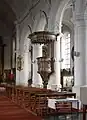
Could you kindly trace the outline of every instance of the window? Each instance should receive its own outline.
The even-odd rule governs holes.
[[[61,64],[61,69],[69,69],[70,67],[70,33],[66,32],[68,33],[64,33],[64,35],[62,39],[61,40],[61,58],[63,58],[63,62]]]

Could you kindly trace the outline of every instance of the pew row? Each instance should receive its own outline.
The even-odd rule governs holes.
[[[56,110],[50,109],[48,106],[48,99],[64,99],[68,97],[71,98],[69,97],[74,97],[75,99],[76,95],[75,93],[65,92],[57,92],[50,90],[49,90],[42,88],[37,88],[18,86],[7,85],[6,87],[5,85],[6,89],[6,94],[8,98],[12,100],[12,102],[13,102],[18,105],[27,110],[28,111],[32,111],[30,112],[37,114],[35,115],[43,116],[56,113],[57,111],[58,113],[61,108],[66,108],[70,109],[72,108],[72,104],[70,102],[66,103],[62,104],[64,103],[60,103],[56,104]]]

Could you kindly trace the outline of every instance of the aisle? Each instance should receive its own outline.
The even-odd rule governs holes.
[[[37,116],[35,116],[32,114],[27,112],[23,109],[17,106],[13,103],[6,97],[4,96],[0,96],[0,120],[41,120],[41,118]]]

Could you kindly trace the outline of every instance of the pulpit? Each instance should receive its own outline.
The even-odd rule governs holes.
[[[51,76],[52,71],[51,62],[51,58],[42,57],[38,57],[37,59],[38,69],[38,73],[40,74],[43,81],[43,84],[44,88],[47,88],[48,81],[49,79],[50,74]]]
[[[40,75],[43,81],[43,84],[44,88],[47,88],[48,80],[49,80],[49,76],[54,72],[53,67],[54,69],[53,65],[54,67],[54,58],[53,57],[51,58],[48,56],[40,56],[42,57],[37,57],[38,71],[37,71]],[[44,45],[52,43],[56,40],[57,36],[57,35],[48,31],[37,31],[39,32],[35,32],[29,35],[30,40],[31,38],[31,43],[34,44],[43,44]]]

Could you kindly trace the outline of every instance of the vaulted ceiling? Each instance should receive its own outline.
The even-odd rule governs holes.
[[[5,0],[0,0],[0,19],[1,23],[5,24],[8,29],[9,27],[12,28],[14,27],[14,23],[13,23],[16,19],[16,17],[11,7],[7,4]]]
[[[38,1],[39,0],[0,0],[0,21],[4,23],[7,27],[14,28],[14,21],[16,21],[16,20],[21,18],[22,15],[26,12],[27,12],[27,10],[31,8],[32,5]]]
[[[7,2],[14,12],[17,18],[20,18],[23,14],[24,13],[25,13],[27,9],[31,6],[33,0],[8,0],[4,0]],[[34,0],[34,1],[38,1],[36,0]]]
[[[33,4],[34,4],[38,1],[40,0],[0,0],[0,19],[1,23],[5,24],[8,29],[10,27],[12,30],[14,27],[14,21],[16,21],[16,20],[21,18],[24,14],[25,12],[26,14],[27,10],[29,10]],[[64,15],[63,19],[66,20],[71,18],[71,14],[72,12],[70,8],[68,11],[67,9]],[[50,1],[52,2],[55,0]]]

